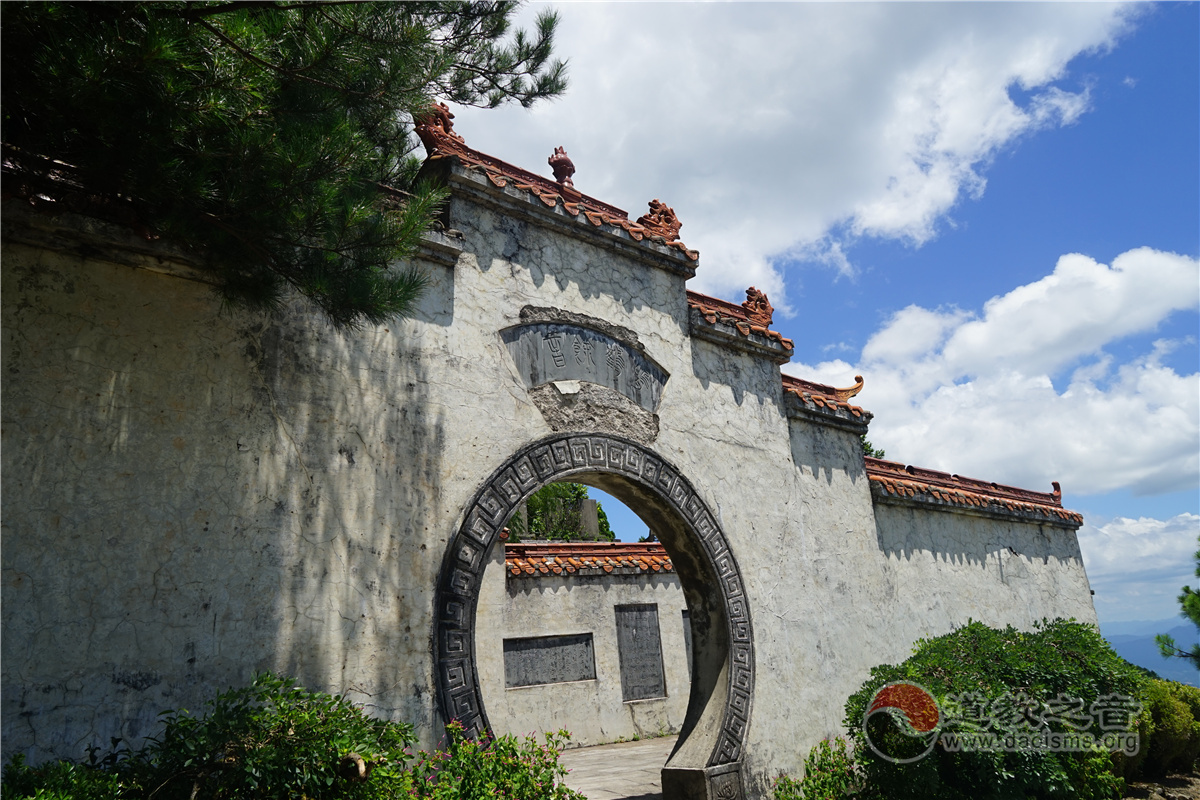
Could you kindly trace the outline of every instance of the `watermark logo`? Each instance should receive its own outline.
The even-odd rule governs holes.
[[[1106,695],[1085,706],[1085,700],[1061,694],[1052,700],[1040,701],[1021,693],[990,698],[974,693],[950,694],[939,700],[923,687],[906,681],[887,684],[876,692],[864,715],[863,728],[867,744],[880,758],[899,765],[924,759],[938,743],[948,752],[1090,752],[1100,749],[1136,756],[1140,743],[1134,724],[1142,705],[1132,697],[1114,694]]]
[[[942,716],[938,703],[931,693],[919,685],[906,682],[894,682],[881,687],[875,694],[865,713],[863,724],[867,743],[878,756],[893,763],[902,764],[920,760],[930,753],[938,740]]]

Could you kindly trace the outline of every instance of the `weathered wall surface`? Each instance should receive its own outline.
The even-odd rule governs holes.
[[[880,502],[876,505],[876,536],[898,596],[905,597],[927,631],[920,636],[937,635],[973,619],[992,626],[1012,625],[1029,630],[1044,617],[1066,617],[1093,624],[1097,622],[1076,536],[1072,530],[1061,527],[931,510],[914,503]]]
[[[432,283],[411,321],[340,333],[296,305],[271,323],[225,312],[201,283],[87,255],[22,245],[6,230],[3,272],[3,754],[80,756],[85,745],[148,735],[162,708],[199,706],[201,699],[268,667],[366,703],[379,714],[415,722],[428,746],[440,735],[435,699],[434,591],[447,549],[474,494],[512,454],[558,430],[626,435],[677,467],[717,519],[740,569],[752,624],[756,681],[742,760],[748,796],[762,796],[775,774],[797,771],[812,743],[841,729],[841,705],[875,664],[904,658],[912,641],[972,618],[1025,625],[1044,616],[1092,616],[1073,533],[931,509],[876,503],[865,475],[857,428],[788,406],[772,353],[692,335],[683,275],[657,245],[589,227],[518,192],[467,175],[457,186],[448,219],[462,237],[446,237],[427,263]],[[631,433],[608,386],[585,384],[605,413],[529,387],[500,332],[521,324],[525,308],[553,308],[632,331],[644,355],[666,375],[653,412],[641,405]],[[665,609],[660,615],[665,655],[678,621]],[[481,666],[489,698],[542,690],[502,690]]]
[[[588,745],[678,732],[686,712],[690,680],[682,612],[687,608],[677,576],[672,574],[602,575],[561,575],[506,579],[502,549],[497,547],[487,568],[480,594],[476,631],[481,687],[494,731],[519,735],[569,729],[573,745]],[[503,643],[506,639],[592,633],[596,679],[506,689]],[[652,604],[657,606],[666,697],[624,702],[614,606],[630,604]]]
[[[297,309],[272,326],[224,314],[206,286],[175,277],[7,243],[4,250],[3,751],[80,756],[85,746],[117,736],[133,741],[153,732],[159,710],[199,706],[215,689],[245,684],[255,670],[274,669],[317,687],[350,692],[354,699],[427,728],[432,726],[428,585],[436,579],[438,516],[443,514],[445,408],[431,394],[430,373],[447,370],[437,357],[416,359],[395,326],[344,337]],[[409,335],[429,341],[446,327],[431,318],[409,324]],[[450,292],[449,273],[436,274],[432,298]]]

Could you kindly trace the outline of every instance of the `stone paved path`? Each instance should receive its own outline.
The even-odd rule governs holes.
[[[660,772],[675,744],[678,737],[673,736],[629,742],[581,748],[565,751],[560,758],[562,763],[569,771],[565,784],[583,794],[590,800],[661,800]]]

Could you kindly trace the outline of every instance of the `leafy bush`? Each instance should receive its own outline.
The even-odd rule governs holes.
[[[822,740],[810,752],[805,761],[803,778],[798,781],[787,776],[780,776],[774,787],[774,800],[840,800],[848,795],[856,781],[853,758],[847,750],[845,740],[840,736],[832,740]]]
[[[105,769],[63,761],[51,762],[34,768],[25,764],[23,755],[18,755],[4,768],[0,794],[5,800],[12,798],[37,798],[41,800],[106,800],[126,796],[135,786],[121,776]]]
[[[1002,709],[1011,720],[1031,720],[1032,729],[1069,730],[1060,722],[1046,720],[1045,709],[1063,707],[1063,698],[1072,698],[1074,710],[1086,710],[1103,696],[1137,697],[1146,681],[1141,674],[1115,654],[1094,627],[1070,621],[1043,622],[1032,632],[993,629],[975,621],[945,636],[917,642],[912,656],[900,665],[883,665],[872,670],[869,680],[847,701],[845,724],[855,740],[855,758],[864,778],[863,797],[962,800],[979,797],[1060,798],[1067,800],[1119,797],[1124,783],[1115,772],[1109,754],[1100,749],[1074,753],[1051,752],[1034,744],[1009,752],[950,752],[941,746],[934,747],[928,756],[907,764],[895,764],[878,756],[869,745],[862,725],[869,704],[881,686],[898,681],[916,683],[932,693],[944,709],[950,696],[977,698],[981,708]],[[877,714],[871,722],[887,727],[888,718]],[[906,738],[894,725],[890,727],[894,739]],[[1006,706],[996,705],[997,698],[1013,698]],[[1103,733],[1094,722],[1087,730],[1094,734]],[[1088,724],[1084,718],[1076,715],[1077,725]]]
[[[1152,680],[1147,683],[1142,699],[1150,719],[1150,734],[1144,750],[1144,759],[1140,763],[1140,772],[1148,776],[1160,776],[1175,770],[1190,771],[1200,753],[1200,689],[1171,681]]]
[[[577,800],[581,796],[557,784],[565,773],[557,756],[566,739],[565,732],[548,736],[542,745],[530,738],[519,744],[512,736],[481,743],[466,738],[460,725],[449,725],[447,750],[413,755],[409,750],[416,740],[411,725],[372,718],[343,697],[305,690],[289,679],[263,673],[248,687],[219,694],[201,718],[182,710],[164,713],[164,732],[138,752],[113,751],[100,758],[93,749],[91,765],[60,761],[30,768],[19,755],[4,769],[0,795],[1,799],[36,798],[40,800],[206,800],[210,798],[303,798],[307,800],[379,800],[404,797],[437,800],[503,797],[512,800]]]
[[[543,744],[531,735],[520,742],[514,736],[503,736],[487,742],[473,740],[465,736],[462,726],[453,721],[447,728],[447,750],[421,754],[420,760],[411,772],[404,796],[432,800],[483,800],[493,798],[512,800],[584,800],[583,796],[561,784],[566,772],[557,759],[569,736],[565,731],[545,735]]]
[[[163,799],[262,795],[311,798],[366,798],[383,796],[381,792],[398,786],[405,764],[413,757],[405,750],[416,742],[412,726],[370,717],[343,697],[302,689],[292,680],[263,673],[249,687],[227,691],[210,703],[209,714],[199,719],[182,710],[165,714],[165,731],[133,759],[135,771],[144,771],[161,789],[154,795]],[[353,774],[359,759],[370,776]]]

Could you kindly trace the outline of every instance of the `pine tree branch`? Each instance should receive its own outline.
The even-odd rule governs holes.
[[[177,16],[198,20],[208,17],[251,9],[267,9],[281,11],[285,11],[324,6],[359,5],[366,5],[373,0],[317,0],[313,2],[303,2],[285,5],[278,4],[272,0],[240,0],[238,1],[211,7],[197,8],[191,7],[181,11],[175,12]]]
[[[3,34],[4,141],[77,166],[31,165],[30,187],[49,183],[109,213],[130,198],[122,219],[206,254],[219,291],[227,300],[261,308],[275,306],[289,285],[313,302],[336,325],[349,327],[405,314],[419,288],[387,266],[414,253],[440,202],[439,191],[419,187],[410,114],[441,92],[476,106],[510,100],[527,104],[562,91],[562,68],[548,53],[553,27],[540,18],[533,35],[508,36],[513,3],[368,2],[364,0],[250,0],[242,2],[92,4],[15,2],[5,7]]]
[[[370,99],[373,95],[357,92],[346,87],[330,84],[267,61],[243,48],[218,28],[205,20],[199,19],[199,24],[211,32],[244,58],[274,72],[334,91]]]

